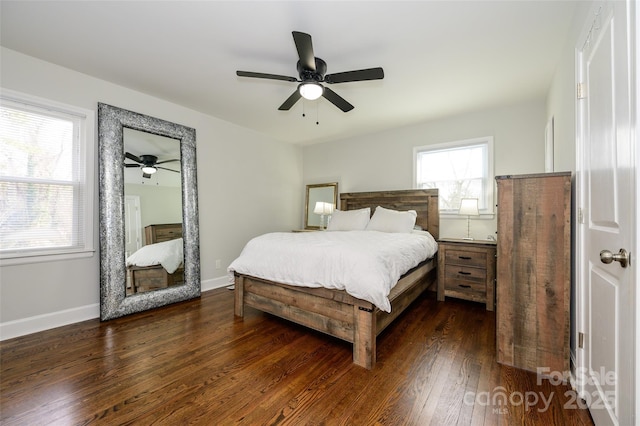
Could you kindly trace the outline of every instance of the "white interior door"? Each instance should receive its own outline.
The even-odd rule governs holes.
[[[635,260],[627,265],[600,252],[607,249],[620,260],[619,249],[632,250],[635,246],[633,220],[637,206],[634,194],[634,163],[631,133],[631,103],[635,98],[630,95],[630,61],[628,47],[627,6],[624,1],[598,3],[585,26],[583,36],[578,46],[578,77],[580,82],[578,106],[579,156],[578,204],[580,211],[578,229],[578,331],[583,333],[582,348],[578,343],[576,377],[579,394],[586,400],[596,425],[613,424],[629,425],[637,423],[634,417],[635,397],[635,291],[633,287]],[[612,261],[605,264],[602,259]]]
[[[142,245],[142,236],[140,208],[140,200],[139,196],[125,195],[125,256],[127,257],[143,246]]]

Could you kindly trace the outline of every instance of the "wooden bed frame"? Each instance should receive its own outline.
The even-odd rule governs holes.
[[[416,299],[423,291],[432,286],[437,288],[436,257],[434,256],[416,267],[403,276],[392,290],[389,296],[392,308],[391,314],[381,311],[371,303],[351,296],[342,290],[297,287],[236,273],[235,278],[235,315],[242,317],[247,306],[278,316],[347,341],[353,343],[353,360],[356,365],[371,369],[376,365],[376,337]],[[438,240],[439,232],[438,189],[433,189],[373,192],[345,193],[340,195],[340,210],[352,210],[370,207],[373,214],[376,205],[396,210],[415,210],[418,214],[416,224],[427,230]]]

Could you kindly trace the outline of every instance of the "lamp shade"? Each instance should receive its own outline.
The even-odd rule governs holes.
[[[319,98],[323,93],[323,88],[320,84],[316,83],[302,83],[299,87],[299,91],[302,97],[309,100],[314,100]]]
[[[465,198],[461,200],[460,208],[458,214],[460,215],[475,216],[479,216],[478,203],[478,199],[474,198]]]
[[[327,215],[332,214],[334,209],[334,205],[332,203],[328,203],[319,201],[318,203],[317,201],[314,210],[314,214]]]

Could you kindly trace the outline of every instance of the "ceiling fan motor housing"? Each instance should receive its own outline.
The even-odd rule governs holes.
[[[302,82],[309,81],[313,81],[320,82],[324,80],[324,76],[326,72],[327,68],[326,62],[320,58],[315,57],[315,70],[312,70],[304,68],[300,61],[297,61],[297,70],[299,74],[300,79]]]
[[[156,164],[157,160],[157,156],[151,155],[142,155],[139,157],[143,165],[148,167],[152,167]]]

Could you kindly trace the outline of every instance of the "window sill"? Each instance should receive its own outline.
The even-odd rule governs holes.
[[[51,253],[45,254],[29,254],[13,257],[6,257],[0,258],[0,267],[18,265],[62,261],[92,257],[95,253],[95,249],[85,249],[76,251],[64,252],[52,254]]]
[[[469,218],[472,220],[492,220],[496,217],[495,213],[482,213],[478,216],[470,216]],[[460,215],[456,213],[445,213],[441,212],[439,217],[446,219],[462,219],[467,220],[467,216],[465,215]]]

